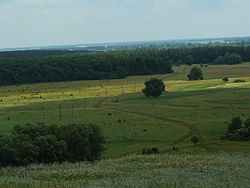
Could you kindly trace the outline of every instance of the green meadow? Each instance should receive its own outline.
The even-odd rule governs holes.
[[[0,131],[4,134],[8,134],[14,125],[23,125],[30,122],[45,122],[49,124],[61,125],[75,123],[95,124],[101,127],[106,138],[105,151],[100,162],[93,164],[86,163],[54,165],[50,166],[36,165],[24,169],[20,168],[15,169],[9,168],[0,170],[0,184],[7,187],[15,186],[32,187],[49,187],[55,185],[59,187],[76,187],[88,185],[98,187],[102,185],[109,187],[130,187],[135,184],[148,187],[168,186],[173,187],[191,186],[198,187],[202,186],[213,187],[216,181],[220,183],[221,187],[232,187],[232,185],[243,187],[249,186],[250,164],[250,142],[236,142],[221,140],[222,136],[227,132],[227,122],[234,116],[239,116],[245,119],[250,117],[250,63],[245,63],[238,65],[211,65],[207,67],[202,67],[205,79],[201,81],[187,81],[187,75],[192,66],[184,66],[174,67],[175,73],[167,75],[135,76],[119,80],[83,81],[50,83],[26,85],[8,86],[0,86]],[[141,92],[145,81],[153,77],[162,78],[166,84],[167,92],[159,98],[146,98]],[[143,148],[158,147],[161,154],[157,156],[140,156]],[[195,145],[189,140],[195,134],[201,141]],[[243,79],[247,82],[239,83],[233,83],[238,79]],[[228,83],[222,81],[223,76],[230,78]],[[208,177],[202,180],[203,175]],[[173,147],[177,148],[174,152]]]
[[[148,147],[158,147],[162,152],[167,151],[174,146],[188,150],[187,148],[191,147],[190,138],[193,134],[199,136],[201,141],[200,146],[202,150],[231,150],[232,144],[219,139],[227,132],[227,127],[226,123],[233,116],[242,116],[243,119],[250,116],[250,63],[246,63],[239,65],[232,65],[202,67],[205,76],[205,80],[199,81],[187,81],[186,76],[191,68],[188,66],[175,67],[175,72],[171,75],[161,75],[130,77],[122,80],[84,81],[51,83],[0,87],[0,130],[6,134],[16,125],[23,125],[29,122],[45,122],[48,124],[58,124],[60,125],[80,122],[98,125],[103,129],[106,140],[106,150],[103,157],[115,157],[140,153],[143,148]],[[167,92],[159,98],[145,98],[141,92],[146,80],[153,77],[158,77],[164,80],[167,88]],[[233,151],[237,151],[250,152],[250,150],[245,149],[246,143],[237,143]],[[224,83],[221,79],[226,76],[229,77],[230,82]],[[241,83],[232,83],[237,79],[243,79],[247,82]]]

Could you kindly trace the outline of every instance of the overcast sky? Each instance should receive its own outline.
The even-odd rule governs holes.
[[[0,48],[66,44],[76,44],[100,42],[134,41],[147,40],[160,40],[186,38],[221,37],[224,36],[246,36],[250,35],[250,0],[0,0]]]

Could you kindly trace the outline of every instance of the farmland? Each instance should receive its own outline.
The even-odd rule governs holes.
[[[140,153],[143,148],[148,146],[157,147],[161,150],[166,151],[175,145],[186,148],[190,146],[189,139],[191,134],[197,134],[201,137],[203,148],[231,150],[232,144],[225,143],[219,139],[225,134],[227,127],[225,123],[232,116],[244,115],[246,117],[250,117],[250,96],[248,95],[250,86],[250,64],[247,63],[239,65],[220,65],[205,67],[203,69],[206,79],[202,81],[186,81],[186,76],[191,67],[187,66],[175,67],[175,72],[171,75],[163,75],[131,77],[121,80],[84,81],[12,86],[5,86],[0,88],[1,94],[0,98],[1,102],[0,111],[1,129],[6,135],[13,125],[22,125],[28,122],[45,122],[48,124],[65,124],[82,122],[99,125],[103,130],[107,141],[104,157],[115,157],[130,154]],[[166,83],[168,92],[158,99],[145,98],[141,92],[144,85],[144,81],[152,77],[158,77],[163,79]],[[235,150],[245,150],[245,143],[237,143]],[[230,82],[226,84],[221,80],[225,76],[230,77]],[[232,83],[239,78],[248,81],[244,83]]]
[[[115,182],[124,186],[131,186],[132,182],[150,187],[165,186],[179,186],[202,185],[213,186],[215,181],[220,181],[223,187],[235,185],[241,181],[243,187],[249,185],[249,168],[250,162],[248,157],[250,153],[249,142],[231,142],[219,139],[227,132],[227,122],[234,116],[240,116],[244,119],[250,117],[250,63],[244,63],[239,65],[210,65],[206,67],[201,67],[204,73],[205,80],[199,81],[187,81],[186,77],[191,68],[190,66],[184,66],[174,67],[175,73],[167,75],[135,76],[124,79],[116,80],[86,81],[63,82],[0,87],[0,129],[4,134],[8,134],[12,127],[18,124],[23,125],[29,122],[43,122],[50,124],[61,125],[80,122],[97,125],[102,128],[106,139],[105,150],[101,161],[96,164],[81,163],[77,164],[68,164],[47,166],[37,165],[29,167],[27,172],[23,174],[24,168],[0,170],[2,185],[11,186],[10,182],[22,183],[26,187],[34,185],[43,187],[38,181],[51,183],[51,177],[55,177],[58,187],[70,185],[104,185],[108,187]],[[145,98],[141,91],[144,86],[144,82],[153,77],[162,78],[166,84],[167,92],[159,98]],[[157,147],[161,151],[160,155],[150,157],[138,156],[144,148]],[[194,135],[199,136],[200,144],[195,145],[190,142],[190,137]],[[229,83],[222,82],[222,77],[229,77]],[[238,79],[245,79],[245,83],[233,83]],[[203,175],[207,176],[206,180],[202,180]],[[187,182],[187,176],[193,177]],[[170,182],[166,182],[166,177],[170,178]],[[52,174],[43,173],[51,170]],[[153,177],[146,181],[145,177]],[[89,184],[85,182],[89,177]],[[216,176],[223,173],[225,176]],[[78,171],[72,172],[75,168]],[[108,172],[104,170],[108,167]],[[174,146],[177,150],[173,151]],[[181,176],[181,180],[177,181]]]

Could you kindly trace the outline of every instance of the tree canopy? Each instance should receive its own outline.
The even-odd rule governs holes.
[[[228,132],[224,138],[231,140],[236,140],[249,141],[250,139],[250,118],[246,119],[245,122],[239,117],[233,117],[228,125]]]
[[[226,83],[227,82],[229,82],[229,78],[228,77],[224,77],[222,80]]]
[[[250,128],[250,118],[248,118],[245,122],[245,126],[246,128]]]
[[[194,62],[193,56],[192,55],[188,55],[184,58],[183,63],[187,65],[192,65]]]
[[[172,65],[193,64],[235,64],[240,63],[243,61],[250,61],[250,46],[201,46],[199,47],[165,48],[148,48],[128,50],[106,51],[101,52],[91,51],[44,51],[44,50],[16,52],[0,52],[0,85],[47,82],[85,80],[92,80],[122,78],[133,75],[167,74],[173,72]]]
[[[187,77],[188,77],[189,80],[203,80],[203,73],[201,69],[197,67],[193,67]]]
[[[242,62],[242,58],[239,54],[233,53],[231,54],[227,53],[223,56],[220,56],[215,59],[213,63],[214,64],[230,64],[228,65],[238,64]]]
[[[0,166],[6,166],[10,165],[13,166],[26,165],[34,163],[45,163],[62,162],[66,161],[70,162],[85,161],[91,161],[95,160],[99,158],[103,151],[104,138],[101,129],[96,126],[92,125],[74,124],[60,127],[56,126],[50,126],[43,123],[36,124],[28,124],[25,126],[15,126],[10,135],[8,137],[0,135]]]
[[[151,97],[149,96],[155,97],[159,97],[164,91],[165,93],[165,86],[164,82],[161,79],[153,78],[150,80],[145,82],[145,87],[142,91],[145,95],[147,97]]]

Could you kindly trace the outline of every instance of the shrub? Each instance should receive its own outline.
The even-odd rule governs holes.
[[[203,74],[201,69],[197,67],[193,67],[190,72],[188,76],[187,76],[189,80],[203,80]]]
[[[231,140],[250,140],[250,118],[245,121],[245,127],[242,126],[243,123],[240,117],[235,117],[231,119],[231,122],[228,126],[228,133],[227,135],[222,138],[225,138]]]
[[[230,120],[232,121],[228,124],[228,132],[231,133],[236,130],[242,128],[242,121],[240,117],[234,117]]]
[[[83,161],[91,161],[95,160],[99,158],[103,151],[104,138],[100,129],[96,126],[92,125],[74,124],[60,127],[56,126],[49,126],[42,123],[35,124],[26,124],[26,126],[15,126],[12,131],[9,137],[0,136],[0,166],[4,166],[11,165],[13,166],[26,165],[33,163],[48,163],[68,161],[72,162]]]
[[[238,129],[233,132],[228,134],[226,137],[227,139],[232,140],[243,140],[247,141],[250,140],[250,128],[240,128],[242,129]]]
[[[242,79],[238,79],[233,82],[235,83],[242,83],[246,82],[246,81]]]
[[[250,118],[248,118],[245,122],[245,126],[246,128],[250,128]]]

